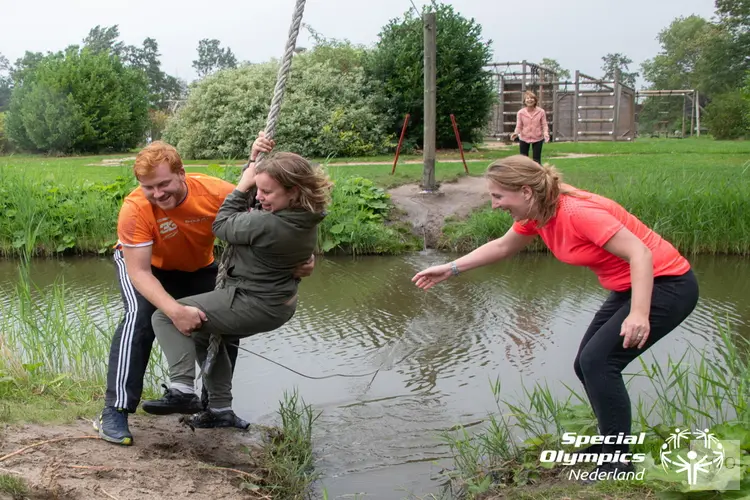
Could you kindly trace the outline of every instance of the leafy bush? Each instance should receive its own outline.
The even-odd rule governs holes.
[[[330,62],[322,61],[315,50],[295,56],[287,82],[275,136],[278,150],[289,150],[308,157],[371,155],[387,151],[392,145],[393,138],[386,133],[386,121],[374,105],[376,98],[365,78],[364,71],[350,55],[353,49],[348,46],[343,58],[353,64],[344,64],[341,57]],[[203,79],[192,88],[188,101],[168,123],[164,135],[165,140],[175,145],[185,158],[227,158],[246,157],[259,130],[264,129],[280,62],[272,62],[220,71]],[[325,47],[328,52],[335,52],[335,48]]]
[[[437,96],[436,137],[438,147],[456,147],[456,141],[449,114],[455,114],[463,141],[480,142],[495,98],[490,73],[484,69],[491,61],[491,41],[483,41],[481,35],[482,28],[476,21],[464,18],[449,5],[432,3],[431,7],[436,11],[437,32],[436,36],[437,52],[436,68],[437,72]],[[407,133],[407,143],[423,144],[424,62],[423,20],[407,11],[403,20],[392,20],[380,33],[380,40],[366,63],[367,73],[382,91],[384,98],[379,101],[383,114],[388,117],[389,130],[395,134],[400,132],[406,112],[411,115]]]
[[[111,183],[94,183],[89,181],[76,185],[61,184],[52,179],[44,179],[32,173],[21,173],[11,169],[0,171],[0,211],[5,215],[0,220],[0,254],[17,254],[32,244],[33,252],[44,255],[72,252],[81,253],[93,251],[104,253],[111,249],[116,240],[116,222],[120,205],[125,196],[136,187],[135,177],[119,177]]]
[[[750,107],[750,101],[744,99],[741,90],[735,90],[714,96],[706,108],[706,122],[710,132],[715,138],[720,140],[741,138],[750,135],[750,124],[748,121],[748,115]]]
[[[15,83],[6,120],[7,133],[10,139],[22,149],[34,151],[70,153],[121,151],[135,147],[142,138],[148,123],[147,102],[148,93],[144,76],[136,70],[124,67],[118,58],[105,53],[95,54],[87,49],[79,50],[74,45],[64,53],[49,54],[41,59],[35,66],[24,71],[23,78]]]
[[[350,177],[336,184],[332,194],[332,200],[327,216],[320,225],[319,234],[319,249],[323,252],[339,250],[356,254],[373,253],[393,253],[412,248],[415,240],[408,230],[400,231],[398,227],[385,225],[386,219],[392,208],[389,195],[382,189],[375,186],[371,180],[359,177]]]

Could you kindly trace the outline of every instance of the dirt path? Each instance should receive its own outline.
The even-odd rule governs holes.
[[[486,180],[482,177],[461,176],[457,182],[444,183],[440,185],[437,194],[423,194],[418,184],[408,184],[397,187],[389,191],[393,203],[406,214],[403,218],[412,224],[416,233],[424,237],[428,248],[434,246],[441,233],[446,217],[454,215],[460,218],[466,217],[474,210],[483,206],[489,206],[490,199],[487,190]]]
[[[236,429],[196,429],[194,433],[187,427],[178,424],[176,417],[151,418],[136,415],[130,417],[131,429],[134,435],[134,445],[129,447],[114,445],[98,439],[70,439],[38,446],[0,462],[0,472],[20,474],[32,490],[29,499],[104,499],[109,498],[139,500],[187,498],[199,500],[258,498],[238,489],[242,479],[249,481],[251,477],[238,472],[210,469],[218,466],[249,472],[254,469],[255,461],[245,448],[259,454],[261,431],[242,432]],[[68,425],[16,425],[0,430],[0,457],[32,444],[51,439],[96,435],[89,421],[81,421]],[[0,492],[0,499],[6,499]]]

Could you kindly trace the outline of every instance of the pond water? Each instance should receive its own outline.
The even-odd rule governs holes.
[[[241,351],[234,383],[235,412],[257,423],[273,423],[282,393],[297,387],[302,398],[322,413],[316,424],[314,446],[329,498],[344,498],[358,492],[363,498],[398,499],[440,491],[434,478],[443,466],[449,466],[448,448],[438,439],[441,432],[459,424],[468,425],[485,419],[496,407],[489,380],[500,379],[504,399],[520,398],[523,388],[546,382],[556,395],[568,395],[564,383],[580,391],[572,366],[581,336],[605,295],[591,272],[559,263],[548,255],[522,255],[508,262],[468,273],[424,293],[409,281],[419,269],[451,259],[450,255],[428,251],[397,257],[319,258],[314,274],[302,281],[298,314],[280,330],[243,340],[242,346],[312,377],[364,374],[379,370],[376,376],[308,379],[246,352]],[[645,360],[665,363],[668,356],[678,358],[691,346],[710,352],[717,342],[716,316],[750,339],[750,261],[731,257],[691,257],[701,290],[700,305],[687,321],[645,355]],[[36,260],[31,276],[42,289],[62,277],[74,298],[97,304],[102,294],[117,294],[113,265],[108,258]],[[16,262],[0,260],[0,284],[12,284],[17,278]],[[633,401],[651,387],[635,379],[630,385]],[[114,296],[108,312],[118,318],[122,307]],[[10,298],[7,285],[0,306],[5,307]],[[637,373],[641,366],[634,362],[626,372]]]

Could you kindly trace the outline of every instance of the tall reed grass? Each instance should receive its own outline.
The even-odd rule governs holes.
[[[498,378],[491,385],[497,406],[497,413],[489,416],[486,427],[473,434],[464,428],[441,434],[441,438],[450,447],[455,467],[445,474],[447,486],[454,498],[473,498],[511,486],[523,486],[560,473],[540,466],[540,450],[566,450],[561,441],[564,431],[589,435],[598,434],[597,422],[585,394],[567,386],[568,395],[563,398],[555,397],[548,384],[536,383],[532,389],[524,388],[522,396],[511,401],[501,396],[501,385]],[[644,378],[650,383],[649,396],[641,395],[634,401],[633,434],[644,432],[648,435],[645,444],[631,446],[631,452],[648,453],[658,461],[658,451],[673,428],[711,429],[719,439],[738,439],[742,441],[742,465],[750,472],[750,341],[731,332],[726,326],[719,324],[716,351],[709,353],[690,347],[680,359],[667,358],[666,366],[641,360],[641,371],[629,376]],[[646,484],[656,490],[679,490],[682,484]],[[644,484],[632,484],[635,489]]]
[[[74,296],[62,280],[58,278],[51,286],[39,288],[30,277],[31,260],[24,250],[18,267],[19,275],[15,284],[2,290],[2,296],[9,298],[0,317],[0,399],[24,399],[41,391],[76,401],[89,401],[102,398],[105,389],[110,343],[121,314],[119,296],[105,292],[95,299]],[[147,394],[156,395],[159,380],[163,379],[164,367],[160,350],[154,348],[144,383]],[[27,246],[33,247],[33,232]]]
[[[266,444],[261,465],[264,470],[265,485],[245,485],[251,487],[262,486],[262,490],[270,496],[264,498],[279,498],[299,500],[310,498],[312,485],[320,478],[320,473],[316,470],[312,439],[313,427],[320,414],[314,411],[311,405],[306,404],[296,389],[291,392],[284,392],[278,412],[281,421],[280,426],[268,429]]]

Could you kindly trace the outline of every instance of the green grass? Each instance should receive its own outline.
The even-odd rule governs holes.
[[[264,485],[245,483],[246,488],[262,487],[263,491],[272,498],[281,498],[293,500],[307,498],[313,484],[321,476],[315,469],[312,442],[313,425],[321,413],[315,413],[310,405],[304,403],[295,389],[292,393],[285,392],[278,411],[281,421],[280,427],[269,429],[266,445],[264,449],[261,467],[265,470]]]
[[[554,164],[562,171],[565,181],[577,187],[588,190],[615,200],[684,253],[729,254],[749,255],[750,249],[750,169],[747,156],[734,154],[709,154],[693,155],[624,156],[555,160]],[[468,251],[504,233],[513,222],[506,213],[484,209],[474,213],[466,221],[453,221],[445,226],[441,247],[455,251]]]
[[[750,141],[718,141],[702,138],[680,140],[644,139],[631,143],[554,143],[545,145],[545,156],[561,153],[607,154],[612,156],[548,160],[562,170],[567,182],[614,199],[686,253],[728,253],[744,255],[750,253],[747,208],[750,198]],[[37,231],[35,253],[45,255],[60,253],[108,253],[116,239],[116,217],[122,199],[135,185],[129,166],[107,167],[89,165],[105,159],[131,157],[133,154],[94,157],[50,158],[35,156],[0,156],[0,209],[6,216],[0,220],[0,254],[17,256],[32,230]],[[387,189],[402,184],[422,181],[422,165],[400,163],[392,176],[392,165],[339,165],[329,162],[326,169],[337,184],[333,205],[321,231],[321,247],[328,251],[354,253],[396,253],[416,248],[418,244],[404,225],[382,223],[369,205],[373,200],[364,199],[361,192],[347,192],[346,185],[369,179],[375,187]],[[440,246],[445,249],[466,251],[504,233],[511,221],[502,214],[485,211],[473,215],[466,221],[454,221],[446,227]],[[207,166],[188,166],[186,170],[202,172],[232,181],[238,178],[240,167],[224,167],[221,160]],[[482,175],[493,158],[516,153],[515,147],[508,151],[484,150],[474,155],[486,158],[468,163],[470,175]],[[450,182],[465,174],[463,163],[437,162],[436,173],[437,182]],[[357,210],[358,204],[364,204],[364,211]]]
[[[2,290],[4,296],[13,298],[0,315],[0,422],[68,422],[82,416],[90,417],[101,407],[105,388],[110,341],[120,318],[110,315],[110,303],[120,298],[103,292],[94,304],[71,296],[62,280],[43,290],[38,288],[29,277],[30,261],[24,256],[19,265],[19,279],[12,288]],[[164,378],[164,367],[158,349],[154,349],[144,382],[145,398],[157,396],[158,381]],[[104,317],[92,318],[90,310],[103,311]]]
[[[27,497],[29,489],[23,478],[17,475],[11,474],[0,473],[0,494],[8,495],[11,500],[21,500]]]
[[[750,488],[750,408],[750,342],[719,324],[721,342],[714,355],[691,347],[680,360],[669,358],[665,368],[641,360],[641,370],[636,373],[625,372],[626,382],[635,377],[645,377],[651,384],[655,398],[637,397],[632,434],[647,433],[645,444],[631,445],[631,453],[646,453],[644,479],[618,482],[601,482],[589,487],[571,484],[568,478],[569,466],[542,467],[540,460],[541,449],[573,451],[571,447],[562,445],[561,437],[564,432],[592,435],[597,433],[596,419],[585,395],[568,387],[569,395],[563,399],[555,398],[547,384],[536,383],[513,401],[501,397],[502,389],[498,378],[491,387],[497,403],[497,412],[488,416],[487,426],[473,434],[460,426],[456,432],[444,432],[440,438],[448,444],[454,456],[454,467],[445,474],[452,495],[457,498],[490,498],[501,493],[510,498],[558,498],[563,495],[573,498],[623,498],[646,497],[663,492],[684,493],[687,488],[680,475],[661,472],[659,450],[673,428],[710,429],[719,439],[740,440],[742,445],[743,488]]]

